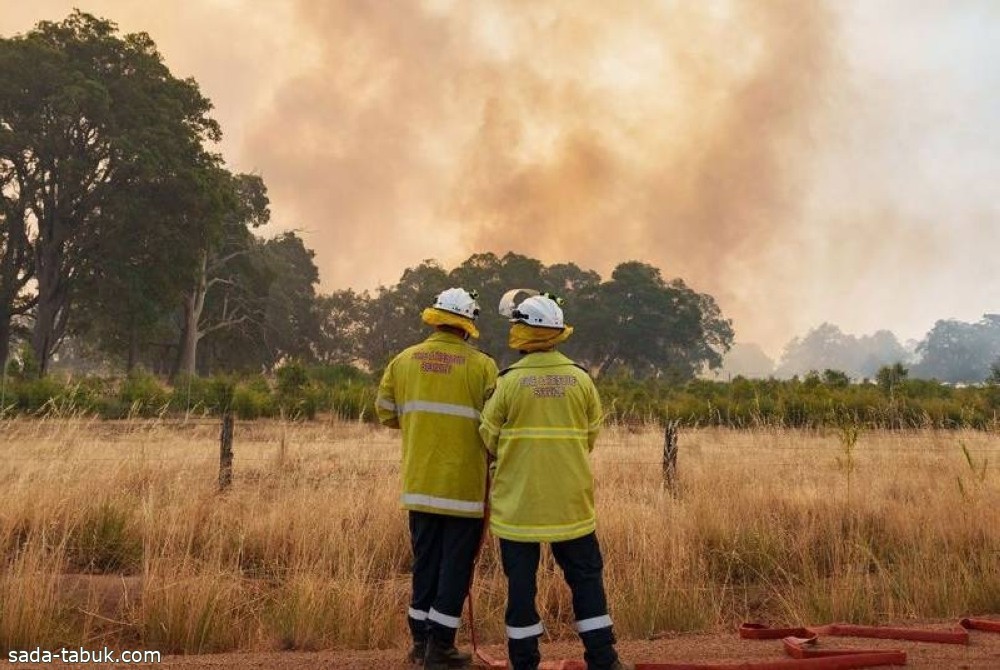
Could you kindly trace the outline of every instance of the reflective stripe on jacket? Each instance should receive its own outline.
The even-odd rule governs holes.
[[[588,374],[558,351],[529,353],[500,375],[495,392],[484,407],[480,432],[488,450],[497,458],[490,500],[491,530],[496,536],[513,541],[554,542],[578,538],[595,531],[593,483],[589,457],[601,425],[602,414],[598,392]]]
[[[390,362],[382,378],[376,400],[377,415],[383,425],[402,429],[402,470],[403,490],[401,502],[405,509],[466,517],[483,517],[486,473],[485,451],[477,429],[485,399],[496,385],[497,367],[493,360],[455,334],[435,331],[427,340],[403,351]]]

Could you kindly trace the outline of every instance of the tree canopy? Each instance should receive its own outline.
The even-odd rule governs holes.
[[[4,223],[0,331],[8,329],[11,317],[30,305],[33,323],[32,346],[44,374],[53,353],[72,326],[72,308],[84,289],[98,287],[119,298],[96,309],[101,312],[112,308],[120,312],[119,328],[102,328],[100,336],[116,346],[149,326],[152,317],[149,302],[167,298],[178,282],[163,281],[162,268],[169,267],[169,276],[179,278],[194,264],[190,241],[206,235],[205,191],[199,188],[207,174],[218,169],[219,158],[205,149],[206,143],[220,139],[220,128],[209,115],[212,106],[193,80],[173,78],[148,34],[119,35],[113,23],[76,10],[62,22],[42,22],[25,35],[0,40],[0,183],[4,197]],[[22,292],[33,279],[34,295],[26,301]]]
[[[921,356],[920,362],[912,367],[916,376],[950,382],[983,382],[991,375],[991,366],[1000,361],[1000,314],[987,314],[977,323],[966,323],[954,320],[939,320],[918,346],[918,352]]]
[[[420,314],[445,287],[458,286],[478,291],[482,312],[477,324],[482,335],[478,345],[505,365],[517,355],[506,346],[509,323],[496,312],[501,295],[512,287],[554,292],[565,299],[566,321],[576,329],[562,350],[600,375],[617,369],[639,377],[654,376],[689,379],[705,368],[718,367],[733,338],[731,322],[723,317],[712,296],[695,292],[678,279],[666,282],[657,267],[634,261],[620,264],[606,282],[596,273],[566,262],[547,266],[540,261],[513,253],[500,256],[490,253],[475,254],[448,272],[432,259],[404,271],[397,284],[370,293],[338,292],[326,302],[337,318],[325,321],[333,350],[357,363],[378,370],[399,350],[424,338],[427,327],[421,323]]]

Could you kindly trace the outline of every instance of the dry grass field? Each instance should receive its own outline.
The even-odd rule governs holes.
[[[183,653],[253,650],[385,649],[405,646],[409,555],[404,514],[398,507],[398,434],[364,424],[324,421],[297,424],[269,421],[236,424],[234,485],[226,495],[217,494],[218,428],[216,422],[107,422],[78,419],[9,420],[0,425],[0,549],[6,566],[0,576],[0,649],[105,643]],[[722,631],[744,619],[793,624],[838,621],[869,623],[1000,613],[1000,436],[982,432],[911,432],[681,431],[679,465],[681,488],[675,497],[663,489],[660,466],[661,434],[655,427],[609,427],[592,456],[597,484],[599,536],[605,553],[607,585],[619,637],[638,640],[665,631]],[[488,642],[502,641],[504,586],[493,546],[487,546],[476,580],[477,627]],[[550,639],[573,639],[569,594],[549,557],[541,569],[539,601]]]

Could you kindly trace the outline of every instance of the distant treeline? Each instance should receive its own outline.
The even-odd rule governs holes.
[[[922,340],[904,347],[891,331],[881,330],[869,335],[857,336],[845,333],[836,325],[825,323],[809,331],[805,336],[793,338],[785,347],[779,361],[773,361],[757,345],[737,343],[726,357],[719,375],[723,379],[738,375],[763,378],[771,377],[788,378],[805,375],[811,370],[835,369],[845,372],[854,380],[873,379],[881,367],[899,362],[910,366],[910,377],[957,383],[981,383],[989,376],[991,366],[1000,363],[1000,314],[985,314],[979,322],[969,323],[953,320],[939,320]]]
[[[908,378],[906,369],[898,365],[883,367],[871,383],[851,383],[845,373],[829,370],[790,380],[750,380],[741,377],[727,383],[699,379],[676,383],[654,378],[642,380],[615,374],[598,380],[607,422],[631,425],[675,421],[686,427],[717,426],[740,428],[789,427],[812,428],[854,426],[876,429],[946,428],[1000,429],[1000,367],[995,368],[985,384],[973,387],[956,387],[938,382]],[[84,378],[76,381],[16,376],[7,379],[3,390],[4,414],[46,416],[95,415],[107,418],[136,418],[217,415],[229,407],[240,419],[275,417],[302,419],[333,415],[349,421],[374,421],[373,407],[377,377],[349,366],[307,366],[292,364],[277,368],[276,375],[184,377],[171,387],[152,375],[138,373],[122,379]]]

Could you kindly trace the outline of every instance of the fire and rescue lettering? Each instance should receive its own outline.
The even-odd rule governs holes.
[[[440,352],[418,352],[413,354],[413,358],[421,362],[421,372],[436,374],[450,374],[452,370],[452,365],[464,365],[466,361],[465,356]]]
[[[532,388],[534,396],[541,398],[560,397],[564,397],[566,388],[572,386],[576,386],[578,382],[577,378],[571,375],[529,375],[521,378],[519,384],[522,388]]]

